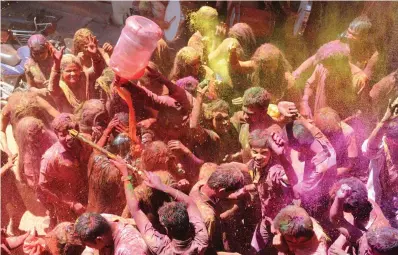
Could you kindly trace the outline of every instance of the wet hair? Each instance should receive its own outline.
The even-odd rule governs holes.
[[[145,170],[147,171],[164,170],[168,170],[166,169],[158,169],[157,167],[160,165],[164,165],[169,163],[170,161],[171,155],[165,143],[161,141],[154,141],[147,145],[143,151],[141,156],[142,164]]]
[[[199,176],[198,180],[207,180],[213,172],[215,172],[218,165],[214,163],[208,162],[207,162],[203,164],[200,169]]]
[[[178,52],[175,57],[173,67],[170,74],[170,80],[177,80],[190,75],[190,70],[189,68],[191,64],[192,60],[199,58],[200,58],[200,55],[194,48],[190,47],[182,47]]]
[[[222,164],[216,168],[216,171],[212,173],[207,181],[207,185],[214,190],[223,188],[227,191],[235,191],[243,187],[244,183],[244,178],[242,172],[244,168],[241,164],[236,162],[231,162],[233,163],[228,163]]]
[[[251,148],[270,148],[271,144],[270,143],[270,137],[271,139],[270,133],[265,130],[261,129],[257,129],[251,132],[250,131],[249,140],[249,144]]]
[[[191,94],[193,95],[196,93],[197,87],[199,83],[199,81],[193,77],[192,76],[188,76],[180,79],[176,81],[176,85],[182,88],[187,91]]]
[[[270,102],[271,96],[264,88],[258,87],[251,87],[244,92],[243,99],[243,106],[246,107],[258,107],[265,110],[268,108]]]
[[[250,77],[253,86],[263,87],[274,96],[278,98],[278,99],[282,97],[288,88],[288,84],[285,78],[285,73],[293,71],[291,66],[280,49],[275,46],[271,44],[263,44],[256,50],[251,59],[254,63],[254,70]],[[269,64],[274,63],[277,65],[275,71],[273,71],[269,68],[263,65]]]
[[[78,118],[80,131],[84,132],[88,132],[91,133],[93,125],[94,126],[99,125],[105,128],[109,122],[109,118],[105,108],[105,106],[101,100],[97,99],[91,99],[86,101],[85,101],[77,111],[75,115]],[[98,121],[101,120],[97,117],[103,117],[103,122],[101,123]]]
[[[293,236],[296,238],[303,237],[310,238],[316,233],[314,233],[312,220],[308,213],[302,208],[294,205],[289,205],[280,211],[275,218],[273,223],[275,228],[283,235]]]
[[[367,34],[370,32],[371,32],[372,27],[372,23],[370,19],[365,15],[363,15],[356,17],[349,25],[349,29],[353,31],[355,33],[359,35],[362,35]]]
[[[398,254],[398,229],[397,229],[390,227],[382,227],[370,230],[369,230],[366,234],[368,244],[371,248],[373,251],[377,251],[379,253],[383,255],[394,255]]]
[[[71,54],[64,54],[61,60],[61,70],[63,70],[68,66],[72,64],[76,64],[81,70],[82,68],[82,66],[80,61],[79,58]]]
[[[81,242],[75,235],[74,223],[69,222],[60,223],[44,237],[46,245],[46,250],[50,252],[49,254],[70,255],[81,254],[85,248],[85,247]]]
[[[209,6],[202,6],[198,11],[190,13],[189,16],[189,27],[192,32],[198,31],[203,34],[208,32],[211,30],[216,29],[216,26],[218,22],[218,14],[217,10]]]
[[[166,203],[158,210],[159,220],[162,224],[168,231],[168,234],[172,237],[178,239],[185,239],[187,232],[190,228],[189,216],[185,204],[178,202],[170,202]]]
[[[54,119],[52,122],[52,127],[55,133],[56,132],[62,132],[66,131],[71,128],[79,129],[78,128],[78,124],[74,116],[74,115],[67,113],[61,113],[61,114],[54,118]]]
[[[344,200],[343,205],[343,210],[347,212],[352,212],[354,209],[360,215],[354,215],[361,218],[369,216],[372,209],[372,205],[369,201],[366,187],[364,183],[357,178],[353,177],[342,179],[335,183],[331,188],[329,193],[331,197],[332,201],[334,200],[336,193],[340,188],[344,184],[348,185],[351,189],[351,194]]]
[[[326,135],[329,135],[334,134],[340,131],[341,131],[341,119],[339,115],[336,111],[329,107],[324,107],[319,110],[315,113],[314,120],[315,125]]]
[[[88,37],[91,35],[93,35],[92,31],[87,28],[81,28],[75,32],[73,39],[73,54],[76,55],[80,52],[84,52],[84,48],[88,41]]]
[[[348,58],[350,54],[350,51],[349,46],[339,41],[333,41],[322,45],[318,50],[315,55],[315,59],[316,63],[319,63],[332,60],[337,60],[342,59],[348,61]]]
[[[204,106],[204,115],[205,119],[209,120],[213,119],[213,113],[218,112],[220,112],[228,114],[230,113],[230,108],[229,104],[225,101],[221,99],[218,99],[211,102]]]
[[[256,39],[255,37],[252,29],[248,24],[244,23],[235,23],[230,29],[228,33],[228,37],[232,38],[237,39],[239,43],[242,47],[244,51],[245,58],[249,58],[253,53],[256,46]]]
[[[78,236],[82,242],[86,242],[95,243],[97,237],[98,237],[111,232],[111,227],[107,220],[104,217],[97,213],[85,213],[79,217],[76,221],[75,226],[75,231]]]

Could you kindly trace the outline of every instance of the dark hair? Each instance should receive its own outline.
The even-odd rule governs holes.
[[[311,238],[314,234],[313,225],[312,220],[308,213],[302,208],[297,206],[290,205],[282,209],[277,215],[274,220],[274,225],[275,229],[279,230],[282,235],[287,235],[297,237],[295,238],[304,237]]]
[[[271,96],[264,88],[258,87],[251,87],[244,92],[243,99],[243,106],[246,107],[259,107],[265,110],[268,108],[270,102]]]
[[[159,220],[162,224],[168,231],[168,233],[171,237],[179,239],[184,239],[188,230],[190,226],[189,217],[186,206],[180,202],[170,202],[164,204],[158,211],[159,216]]]
[[[332,199],[334,199],[336,193],[340,188],[344,184],[348,185],[351,189],[351,194],[344,200],[343,207],[344,211],[352,212],[353,209],[361,209],[357,211],[362,215],[355,215],[358,217],[365,217],[369,215],[372,209],[372,204],[368,201],[367,190],[365,184],[358,179],[354,177],[342,179],[335,183],[329,192]]]
[[[398,229],[397,229],[390,227],[379,227],[381,228],[374,229],[367,232],[366,235],[368,243],[371,248],[381,254],[386,255],[394,255],[398,254]]]
[[[250,131],[249,140],[249,144],[251,148],[255,147],[256,148],[270,148],[270,139],[271,137],[268,131],[261,129],[257,129],[251,132]]]
[[[243,187],[244,183],[244,180],[242,172],[244,168],[241,163],[234,162],[222,164],[216,168],[216,171],[211,174],[206,184],[212,189],[219,189],[223,188],[227,191],[235,191]]]
[[[75,224],[75,231],[76,233],[82,241],[82,242],[86,242],[95,243],[96,238],[100,236],[110,232],[111,228],[107,220],[99,214],[95,213],[84,213],[84,214],[80,216],[77,220]]]
[[[50,254],[69,255],[80,254],[84,251],[85,247],[81,242],[78,237],[75,236],[75,231],[74,224],[70,222],[64,222],[60,223],[44,237],[46,245],[46,250],[43,254]]]
[[[75,128],[78,129],[78,124],[76,120],[75,119],[74,115],[67,113],[61,113],[61,114],[54,118],[53,122],[52,123],[52,127],[55,133],[56,132],[62,132],[67,130],[71,128]]]
[[[256,39],[255,37],[252,29],[248,24],[244,23],[235,23],[231,28],[228,33],[228,37],[237,39],[239,43],[242,47],[244,51],[245,58],[249,58],[253,53],[255,49],[256,45]]]
[[[221,112],[229,114],[230,110],[230,108],[229,104],[225,101],[221,99],[217,99],[207,104],[204,108],[204,116],[207,120],[211,120],[213,117],[213,113],[216,112]]]

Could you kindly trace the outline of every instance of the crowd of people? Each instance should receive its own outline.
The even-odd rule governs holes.
[[[181,49],[173,49],[162,38],[140,80],[127,80],[115,74],[108,64],[115,45],[105,43],[100,47],[94,33],[85,27],[75,32],[73,54],[64,54],[64,48],[57,50],[41,35],[32,35],[28,41],[31,57],[24,67],[29,90],[12,93],[1,113],[0,143],[2,148],[1,167],[1,228],[9,227],[10,231],[3,230],[1,236],[2,254],[13,254],[13,249],[22,246],[24,254],[200,254],[390,255],[398,254],[398,77],[397,70],[380,79],[380,65],[387,57],[374,39],[376,27],[365,13],[354,19],[344,33],[336,40],[325,43],[294,70],[288,56],[275,44],[269,43],[253,24],[237,23],[230,27],[223,22],[216,9],[210,6],[203,6],[189,14],[190,37]],[[26,208],[16,186],[17,180],[12,169],[15,163],[20,182],[33,191],[38,201],[46,208],[50,221],[45,236],[21,232],[18,227]],[[18,154],[13,154],[8,146],[6,132],[7,125],[12,125],[12,132],[18,147]]]

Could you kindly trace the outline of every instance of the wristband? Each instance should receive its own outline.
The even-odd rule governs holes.
[[[127,181],[131,181],[132,180],[132,176],[130,175],[126,176],[122,176],[121,180],[122,182]]]

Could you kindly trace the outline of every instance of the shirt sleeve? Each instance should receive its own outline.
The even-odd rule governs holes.
[[[145,226],[145,231],[144,229],[143,237],[150,251],[155,254],[160,254],[161,252],[166,246],[169,240],[168,237],[158,232],[149,221],[148,222]]]
[[[202,219],[200,213],[198,216],[196,213],[188,212],[191,224],[194,226],[195,234],[194,242],[199,249],[199,251],[203,251],[204,250],[208,247],[209,243],[209,237],[206,226]]]
[[[377,149],[375,148],[369,148],[368,145],[368,139],[366,139],[362,145],[362,152],[365,156],[366,157],[371,160],[371,159],[375,159],[381,157],[383,153],[383,143],[381,143]]]

